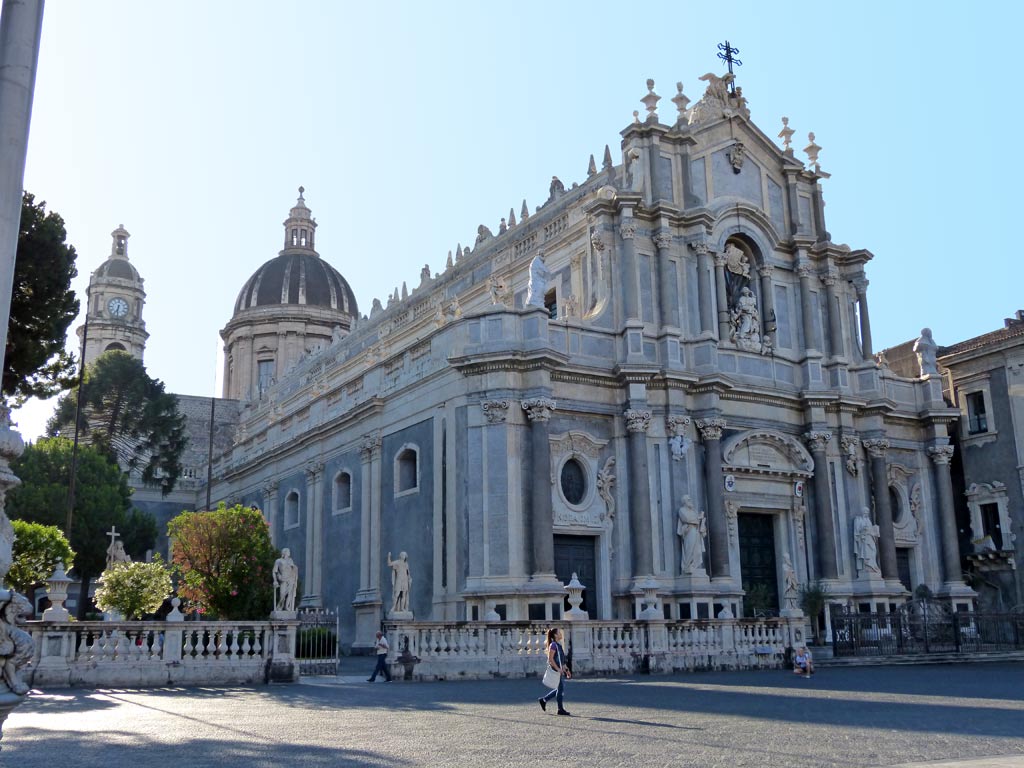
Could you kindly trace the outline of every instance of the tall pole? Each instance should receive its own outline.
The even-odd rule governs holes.
[[[70,541],[72,534],[73,511],[75,503],[79,440],[80,436],[80,423],[83,385],[84,381],[86,348],[88,336],[88,322],[91,297],[89,286],[86,290],[86,311],[83,329],[82,343],[77,387],[72,460],[70,472],[65,533]]]
[[[211,507],[212,464],[215,417],[215,411],[216,397],[211,397],[211,410],[209,430],[209,440],[207,466],[206,499],[206,510],[209,511]]]

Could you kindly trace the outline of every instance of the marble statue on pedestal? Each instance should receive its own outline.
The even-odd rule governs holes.
[[[749,351],[761,352],[760,318],[756,300],[753,293],[749,287],[744,287],[741,291],[740,296],[731,312],[732,340],[740,348]]]
[[[528,288],[525,302],[527,306],[545,307],[544,298],[550,276],[550,271],[545,262],[545,255],[542,250],[531,262]]]
[[[877,560],[877,542],[880,534],[878,526],[873,524],[867,507],[863,507],[861,511],[854,519],[854,551],[856,556],[858,575],[862,577],[876,577],[881,575]]]
[[[677,514],[677,533],[681,538],[681,571],[685,576],[703,572],[703,557],[705,550],[704,538],[707,532],[706,516],[703,511],[698,511],[694,505],[691,496],[685,496]]]
[[[411,587],[411,575],[408,563],[408,554],[402,551],[397,560],[392,560],[390,551],[387,557],[387,564],[392,570],[392,586],[393,592],[391,614],[409,614],[409,594]]]
[[[291,557],[289,548],[284,548],[279,558],[274,563],[272,574],[275,593],[275,610],[283,612],[294,612],[298,578],[298,568]]]
[[[937,361],[937,345],[933,338],[931,329],[927,328],[922,328],[920,337],[914,343],[913,350],[917,356],[921,377],[938,374]]]

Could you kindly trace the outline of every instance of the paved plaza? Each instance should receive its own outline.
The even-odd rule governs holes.
[[[699,673],[669,677],[590,678],[569,682],[566,703],[571,719],[542,713],[535,699],[542,689],[538,680],[373,684],[328,678],[308,679],[299,684],[236,689],[66,690],[35,694],[6,721],[0,764],[30,768],[142,765],[207,767],[366,766],[701,766],[858,767],[920,764],[978,768],[1024,767],[1024,664],[963,664],[901,667],[831,668],[805,680],[781,671]]]

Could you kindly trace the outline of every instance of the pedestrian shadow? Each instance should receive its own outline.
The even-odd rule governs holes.
[[[641,720],[603,717],[574,716],[574,719],[616,724],[622,724],[635,726],[656,727],[677,730],[701,731],[706,730],[701,727],[680,725],[676,724]]]

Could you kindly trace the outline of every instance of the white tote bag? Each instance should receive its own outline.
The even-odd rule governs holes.
[[[552,689],[558,688],[560,682],[561,674],[549,665],[545,671],[542,681],[545,686]]]

